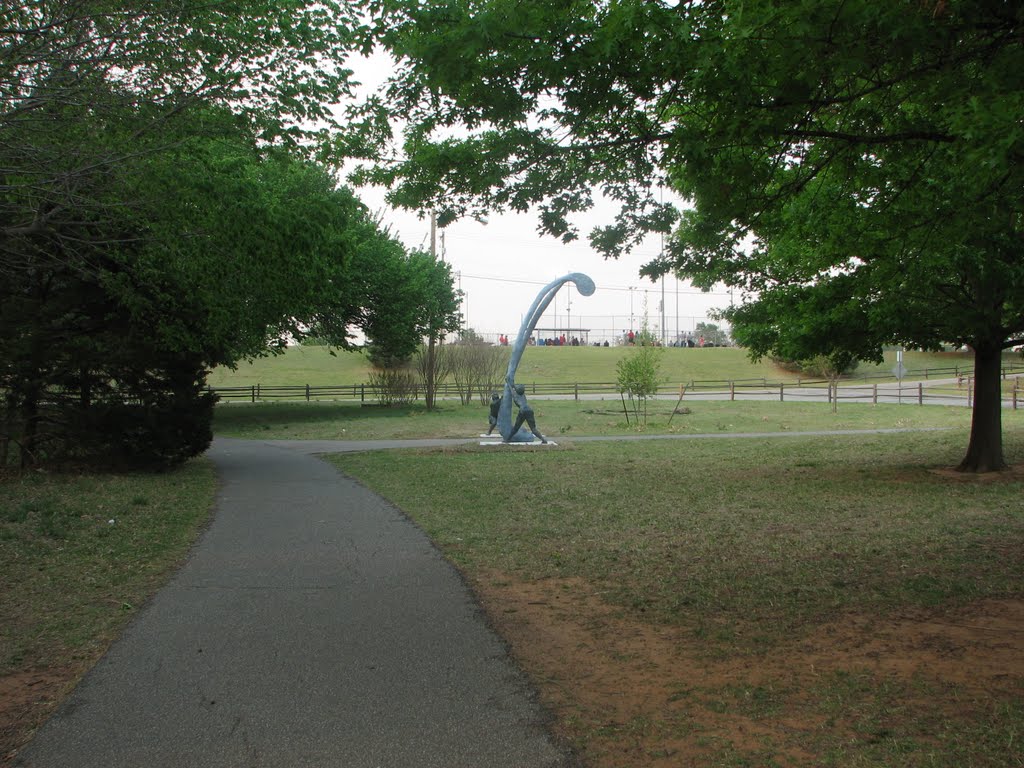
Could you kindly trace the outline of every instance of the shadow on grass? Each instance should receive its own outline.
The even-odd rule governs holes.
[[[273,403],[259,402],[254,404],[246,403],[221,404],[215,409],[214,430],[241,430],[297,424],[307,424],[343,421],[352,422],[389,421],[415,417],[443,418],[456,412],[454,406],[440,406],[429,412],[422,404],[387,407],[356,403]]]

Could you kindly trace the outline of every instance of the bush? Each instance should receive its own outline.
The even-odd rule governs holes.
[[[0,460],[27,466],[37,465],[84,464],[122,469],[168,470],[205,451],[212,441],[213,408],[218,398],[205,390],[205,372],[192,361],[166,359],[162,367],[143,370],[124,368],[97,373],[80,370],[34,390],[32,400],[23,396],[19,402],[18,392],[7,392],[0,423]]]
[[[377,393],[380,404],[386,406],[406,405],[412,402],[418,397],[419,387],[419,375],[412,367],[407,364],[397,366],[373,369],[369,375],[369,383]]]
[[[641,346],[630,354],[619,360],[616,366],[618,376],[617,381],[620,393],[628,394],[630,403],[637,421],[646,421],[646,400],[656,394],[659,382],[658,377],[661,349],[653,346]]]
[[[143,404],[123,404],[97,408],[92,415],[98,422],[98,433],[106,444],[104,448],[112,461],[118,465],[146,469],[169,469],[203,453],[209,446],[213,437],[212,429],[213,409],[217,399],[213,394],[204,393],[194,398],[171,397],[158,402]]]
[[[819,355],[801,360],[792,360],[776,356],[772,358],[773,362],[784,370],[793,372],[816,378],[829,379],[852,374],[859,365],[859,361],[855,359],[845,360],[837,367],[832,357],[825,355]]]

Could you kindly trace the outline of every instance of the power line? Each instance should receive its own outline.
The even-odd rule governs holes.
[[[542,286],[547,285],[549,281],[544,281],[477,275],[462,272],[462,277],[472,279],[504,283],[532,285]],[[632,286],[610,286],[600,285],[598,289],[611,291],[626,292],[630,290],[654,290],[657,286],[653,284],[649,287]],[[706,292],[699,289],[680,289],[678,293],[692,295],[717,296],[729,296],[729,291],[714,291]]]

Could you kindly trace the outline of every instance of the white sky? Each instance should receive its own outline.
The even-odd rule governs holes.
[[[696,323],[707,321],[709,311],[729,305],[730,296],[723,290],[706,294],[670,276],[656,284],[639,275],[640,268],[659,254],[660,238],[652,237],[632,253],[617,261],[605,260],[588,245],[586,236],[593,226],[610,222],[616,210],[611,206],[595,209],[573,220],[580,226],[580,240],[567,245],[554,238],[538,235],[536,213],[491,215],[486,225],[470,219],[460,220],[437,232],[437,251],[452,267],[464,296],[463,313],[466,325],[485,335],[506,334],[514,338],[523,316],[543,285],[570,272],[583,272],[593,279],[598,289],[591,297],[582,297],[568,285],[561,289],[537,328],[589,328],[591,343],[641,327],[646,303],[648,326],[660,336],[662,324],[660,304],[664,290],[665,336],[670,340],[679,332],[693,331]],[[357,194],[407,247],[430,248],[430,217],[420,218],[417,213],[390,209],[384,201],[384,189],[360,188]],[[391,66],[386,56],[348,62],[366,89],[383,80]]]

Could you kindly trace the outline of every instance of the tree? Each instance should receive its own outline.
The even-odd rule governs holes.
[[[480,404],[486,404],[492,388],[503,388],[499,385],[503,371],[507,368],[511,352],[508,346],[496,346],[487,342],[471,329],[463,329],[458,342],[447,346],[450,362],[451,375],[463,405],[472,403],[475,394]]]
[[[0,55],[0,386],[4,399],[3,447],[14,439],[24,462],[87,453],[141,457],[152,447],[151,464],[174,464],[208,444],[211,399],[202,393],[208,368],[279,350],[288,341],[313,334],[335,347],[350,347],[354,328],[361,327],[386,345],[391,333],[411,353],[432,321],[423,312],[437,299],[423,284],[431,280],[321,163],[338,159],[345,150],[331,106],[348,93],[350,73],[338,64],[354,46],[355,13],[349,3],[248,0],[134,4],[116,0],[32,0],[0,13],[4,34]],[[388,265],[398,265],[406,302],[386,311]]]
[[[331,173],[286,151],[261,151],[254,137],[241,133],[224,110],[205,110],[192,116],[203,126],[202,136],[186,120],[173,146],[80,178],[93,200],[125,201],[91,217],[82,209],[76,228],[77,248],[56,258],[45,258],[53,242],[42,235],[21,240],[27,269],[13,270],[0,289],[0,389],[4,394],[4,441],[15,440],[23,464],[49,459],[100,456],[122,462],[169,466],[202,451],[209,442],[212,399],[203,393],[207,369],[282,347],[286,336],[299,338],[313,328],[332,334],[332,344],[345,347],[349,339],[336,333],[338,327],[358,320],[365,296],[352,276],[353,267],[380,243],[390,243],[350,192],[336,189]],[[117,126],[109,126],[104,139],[115,145],[134,133],[134,121],[149,119],[143,114],[123,116]],[[325,316],[334,324],[322,330]]]
[[[0,54],[0,279],[13,270],[33,268],[24,261],[29,250],[35,259],[67,259],[92,242],[79,240],[81,217],[118,217],[118,207],[127,201],[96,195],[95,177],[169,146],[181,133],[167,127],[201,105],[230,109],[240,130],[257,137],[263,146],[313,149],[327,146],[328,129],[338,126],[328,107],[348,92],[348,71],[322,62],[341,61],[352,43],[347,30],[356,24],[344,5],[336,2],[240,0],[212,3],[132,3],[121,0],[29,0],[1,12],[4,36]],[[138,111],[141,104],[149,119],[134,122],[133,130],[117,145],[105,140],[107,131]]]
[[[420,251],[406,252],[399,242],[391,240],[361,255],[356,265],[365,290],[359,322],[369,339],[370,359],[376,363],[392,360],[407,362],[425,338],[433,334],[436,339],[459,328],[459,304],[450,265],[433,259],[429,253]]]
[[[0,384],[4,399],[4,460],[9,439],[19,443],[22,463],[59,455],[75,459],[86,452],[168,466],[203,449],[208,442],[211,399],[201,393],[207,367],[266,352],[267,344],[319,314],[333,316],[352,303],[340,271],[347,255],[346,231],[365,215],[349,192],[336,192],[330,175],[308,163],[336,123],[327,105],[347,92],[348,71],[322,62],[340,59],[352,43],[344,27],[354,23],[335,2],[236,0],[214,3],[127,3],[120,0],[31,0],[0,12],[4,34],[0,52]]]
[[[460,293],[454,288],[454,278],[449,263],[436,261],[432,254],[420,251],[412,253],[410,257],[413,268],[413,274],[420,298],[421,313],[419,317],[418,332],[427,339],[428,352],[422,368],[425,391],[425,404],[429,411],[435,404],[437,384],[441,381],[442,375],[435,353],[435,347],[444,340],[446,334],[457,330],[461,327]]]
[[[361,302],[362,309],[360,323],[368,338],[370,361],[382,371],[406,368],[425,339],[432,345],[443,340],[445,334],[456,330],[460,327],[459,297],[449,265],[422,251],[407,253],[398,241],[390,240],[361,257],[357,266],[365,292]],[[439,361],[431,352],[418,362],[418,367],[422,375],[427,409],[433,408],[436,384],[440,379]]]
[[[724,346],[729,344],[729,338],[727,332],[714,323],[698,322],[695,327],[694,334],[700,338],[704,338],[705,344],[717,346]]]
[[[393,185],[392,200],[400,205],[437,208],[440,222],[497,209],[539,207],[541,231],[569,240],[577,236],[567,217],[591,204],[595,188],[623,205],[615,222],[591,232],[591,243],[606,255],[618,256],[650,232],[670,232],[664,257],[643,269],[651,277],[671,271],[706,288],[720,282],[739,289],[743,301],[725,314],[737,340],[756,356],[774,352],[797,358],[845,353],[877,361],[886,342],[934,349],[943,343],[968,344],[974,349],[976,392],[971,439],[960,469],[982,471],[1003,469],[999,370],[1001,351],[1020,342],[1024,333],[1024,261],[1020,257],[1024,224],[1024,128],[1019,119],[1024,103],[1024,5],[986,0],[837,0],[669,2],[636,0],[531,4],[463,0],[444,4],[384,2],[375,33],[402,63],[388,90],[391,110],[409,122],[404,135],[405,161],[365,170],[361,178]],[[692,206],[682,215],[657,201],[651,179],[669,186]],[[363,115],[366,125],[379,128],[382,102],[376,100]]]
[[[628,395],[637,424],[642,420],[646,425],[647,409],[647,400],[657,394],[659,379],[660,357],[663,350],[652,345],[641,345],[616,363],[617,375],[617,382],[620,393]]]

